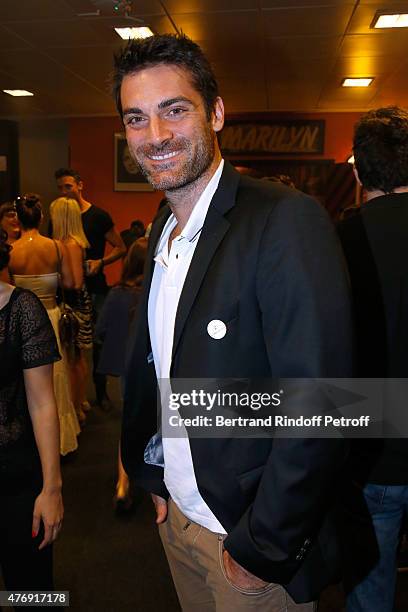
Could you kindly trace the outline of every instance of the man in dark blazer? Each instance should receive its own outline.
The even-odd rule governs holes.
[[[221,156],[216,135],[223,127],[224,109],[211,68],[199,47],[185,36],[164,35],[130,43],[115,61],[114,87],[118,108],[125,125],[129,148],[152,186],[165,192],[168,203],[160,212],[151,231],[140,314],[131,335],[127,369],[122,442],[123,461],[128,473],[153,494],[161,536],[183,610],[249,611],[314,610],[316,597],[327,584],[338,577],[337,545],[331,515],[332,498],[345,452],[343,439],[318,439],[255,437],[165,437],[157,420],[157,380],[170,380],[173,387],[181,379],[254,380],[258,379],[344,377],[350,376],[350,314],[346,275],[334,230],[324,210],[311,198],[283,185],[242,177]]]
[[[393,414],[401,404],[401,395],[397,382],[408,378],[408,114],[406,110],[396,107],[375,109],[364,115],[356,125],[353,146],[356,176],[364,191],[366,200],[359,213],[339,224],[339,233],[349,268],[354,304],[356,335],[356,375],[361,378],[391,380],[384,388],[386,422],[393,423]],[[348,507],[348,533],[353,539],[349,546],[351,562],[347,563],[346,586],[348,591],[347,612],[393,612],[395,596],[397,553],[402,524],[408,512],[408,443],[406,437],[395,438],[391,436],[387,439],[357,440],[352,446],[350,469],[355,484],[345,497]],[[371,553],[371,560],[367,554],[370,530],[374,530],[378,548]]]

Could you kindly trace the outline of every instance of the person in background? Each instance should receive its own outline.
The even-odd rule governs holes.
[[[7,202],[0,205],[0,228],[6,232],[8,245],[12,245],[20,236],[21,230],[14,204],[10,202]],[[0,279],[4,282],[10,282],[9,272],[7,268],[4,268],[0,273]]]
[[[92,303],[84,281],[85,252],[89,245],[83,230],[80,208],[77,201],[73,198],[61,197],[51,203],[50,210],[53,232],[53,238],[61,242],[64,246],[69,259],[73,276],[74,287],[65,291],[66,303],[73,309],[79,324],[79,328],[75,338],[75,345],[72,357],[69,362],[72,383],[73,399],[80,424],[85,421],[85,413],[91,408],[86,398],[87,366],[84,350],[92,348]]]
[[[79,174],[75,169],[61,168],[54,173],[59,192],[63,196],[74,198],[78,203],[81,211],[84,233],[90,245],[86,253],[86,286],[91,297],[94,311],[94,322],[96,322],[108,291],[108,287],[104,272],[105,267],[125,256],[126,249],[122,239],[115,229],[111,216],[103,209],[92,204],[83,197],[83,182]],[[100,344],[95,340],[93,346],[93,377],[96,393],[97,403],[105,410],[110,409],[110,403],[106,389],[106,376],[96,373],[96,367],[99,360]],[[105,248],[107,243],[112,247],[111,251],[105,255]]]
[[[96,326],[96,334],[102,343],[98,372],[108,375],[121,377],[122,383],[125,372],[125,357],[130,325],[134,319],[140,296],[143,277],[143,271],[147,248],[147,238],[140,238],[132,244],[125,259],[121,279],[118,285],[111,290],[105,302]],[[118,512],[130,510],[133,502],[129,486],[129,480],[122,464],[119,445],[118,470],[118,476],[114,498],[115,507]]]
[[[354,302],[356,338],[356,377],[371,379],[391,379],[387,397],[391,399],[396,379],[408,378],[408,111],[397,107],[372,109],[360,119],[355,127],[353,146],[355,174],[365,193],[366,202],[356,213],[339,224],[338,231],[348,265]],[[404,519],[408,513],[408,445],[407,438],[391,438],[385,439],[357,440],[353,443],[349,469],[353,484],[344,498],[347,514],[346,534],[352,534],[348,541],[350,562],[346,564],[347,612],[390,612],[394,609],[397,563],[397,552]],[[364,575],[356,560],[365,561],[362,551],[367,550],[368,527],[373,528],[378,550],[373,550],[371,570]],[[397,402],[388,398],[384,408],[388,411],[396,410]]]
[[[54,367],[54,389],[57,405],[60,424],[60,451],[63,456],[77,449],[78,445],[77,439],[80,429],[73,402],[68,368],[67,359],[59,338],[59,323],[61,312],[57,304],[56,297],[59,281],[68,289],[73,287],[73,278],[69,258],[63,244],[40,235],[39,229],[42,219],[42,207],[38,196],[34,194],[29,194],[16,200],[16,209],[22,229],[21,238],[14,243],[10,256],[9,268],[14,284],[19,287],[33,291],[41,300],[46,309],[56,336],[60,353],[62,358]]]
[[[12,245],[21,235],[21,229],[16,210],[14,203],[10,202],[7,202],[0,205],[0,228],[4,230],[7,234],[8,238],[7,239],[8,244]]]
[[[144,224],[141,220],[136,220],[131,222],[130,228],[123,230],[120,234],[126,247],[127,251],[128,251],[131,245],[138,239],[144,236],[146,230]]]
[[[56,339],[46,311],[38,298],[31,292],[0,281],[0,522],[0,568],[7,591],[53,591],[52,544],[60,530],[63,518],[62,486],[59,459],[59,429],[57,411],[53,388],[53,364],[60,358]],[[7,268],[11,247],[7,243],[7,234],[0,228],[0,271]]]

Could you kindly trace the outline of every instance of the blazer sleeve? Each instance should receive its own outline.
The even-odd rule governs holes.
[[[349,293],[342,253],[333,227],[324,210],[313,200],[299,193],[279,203],[270,214],[261,239],[257,267],[257,294],[262,320],[263,332],[273,378],[334,378],[351,376],[351,317]],[[254,501],[225,539],[225,547],[234,559],[250,572],[269,582],[288,583],[296,572],[323,523],[339,470],[346,456],[346,444],[342,437],[329,439],[275,438]]]

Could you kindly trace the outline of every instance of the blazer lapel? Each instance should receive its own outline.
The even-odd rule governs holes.
[[[153,223],[148,245],[148,250],[146,258],[143,281],[144,293],[148,295],[152,279],[154,267],[154,254],[159,240],[166,223],[171,214],[171,211],[167,205],[166,209]]]
[[[205,222],[188,271],[180,298],[178,306],[175,324],[172,356],[173,360],[188,317],[211,261],[219,245],[230,226],[229,222],[224,216],[235,204],[236,192],[240,178],[239,174],[228,162],[224,162],[224,169],[217,190],[214,195],[206,217]]]

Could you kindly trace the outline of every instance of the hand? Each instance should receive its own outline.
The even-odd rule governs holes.
[[[246,590],[261,590],[266,587],[269,583],[263,581],[246,570],[233,559],[226,550],[223,550],[223,560],[225,572],[227,577],[234,586]]]
[[[159,496],[155,495],[156,494],[151,494],[153,502],[155,506],[156,512],[156,524],[160,524],[166,521],[167,515],[167,501]]]
[[[64,511],[62,499],[61,491],[49,492],[43,490],[36,499],[34,506],[32,528],[33,537],[37,536],[40,527],[41,519],[44,526],[44,537],[39,547],[40,550],[52,542],[56,539],[61,528]]]
[[[97,274],[102,268],[102,259],[97,259],[99,260],[87,260],[87,276],[93,276]]]

